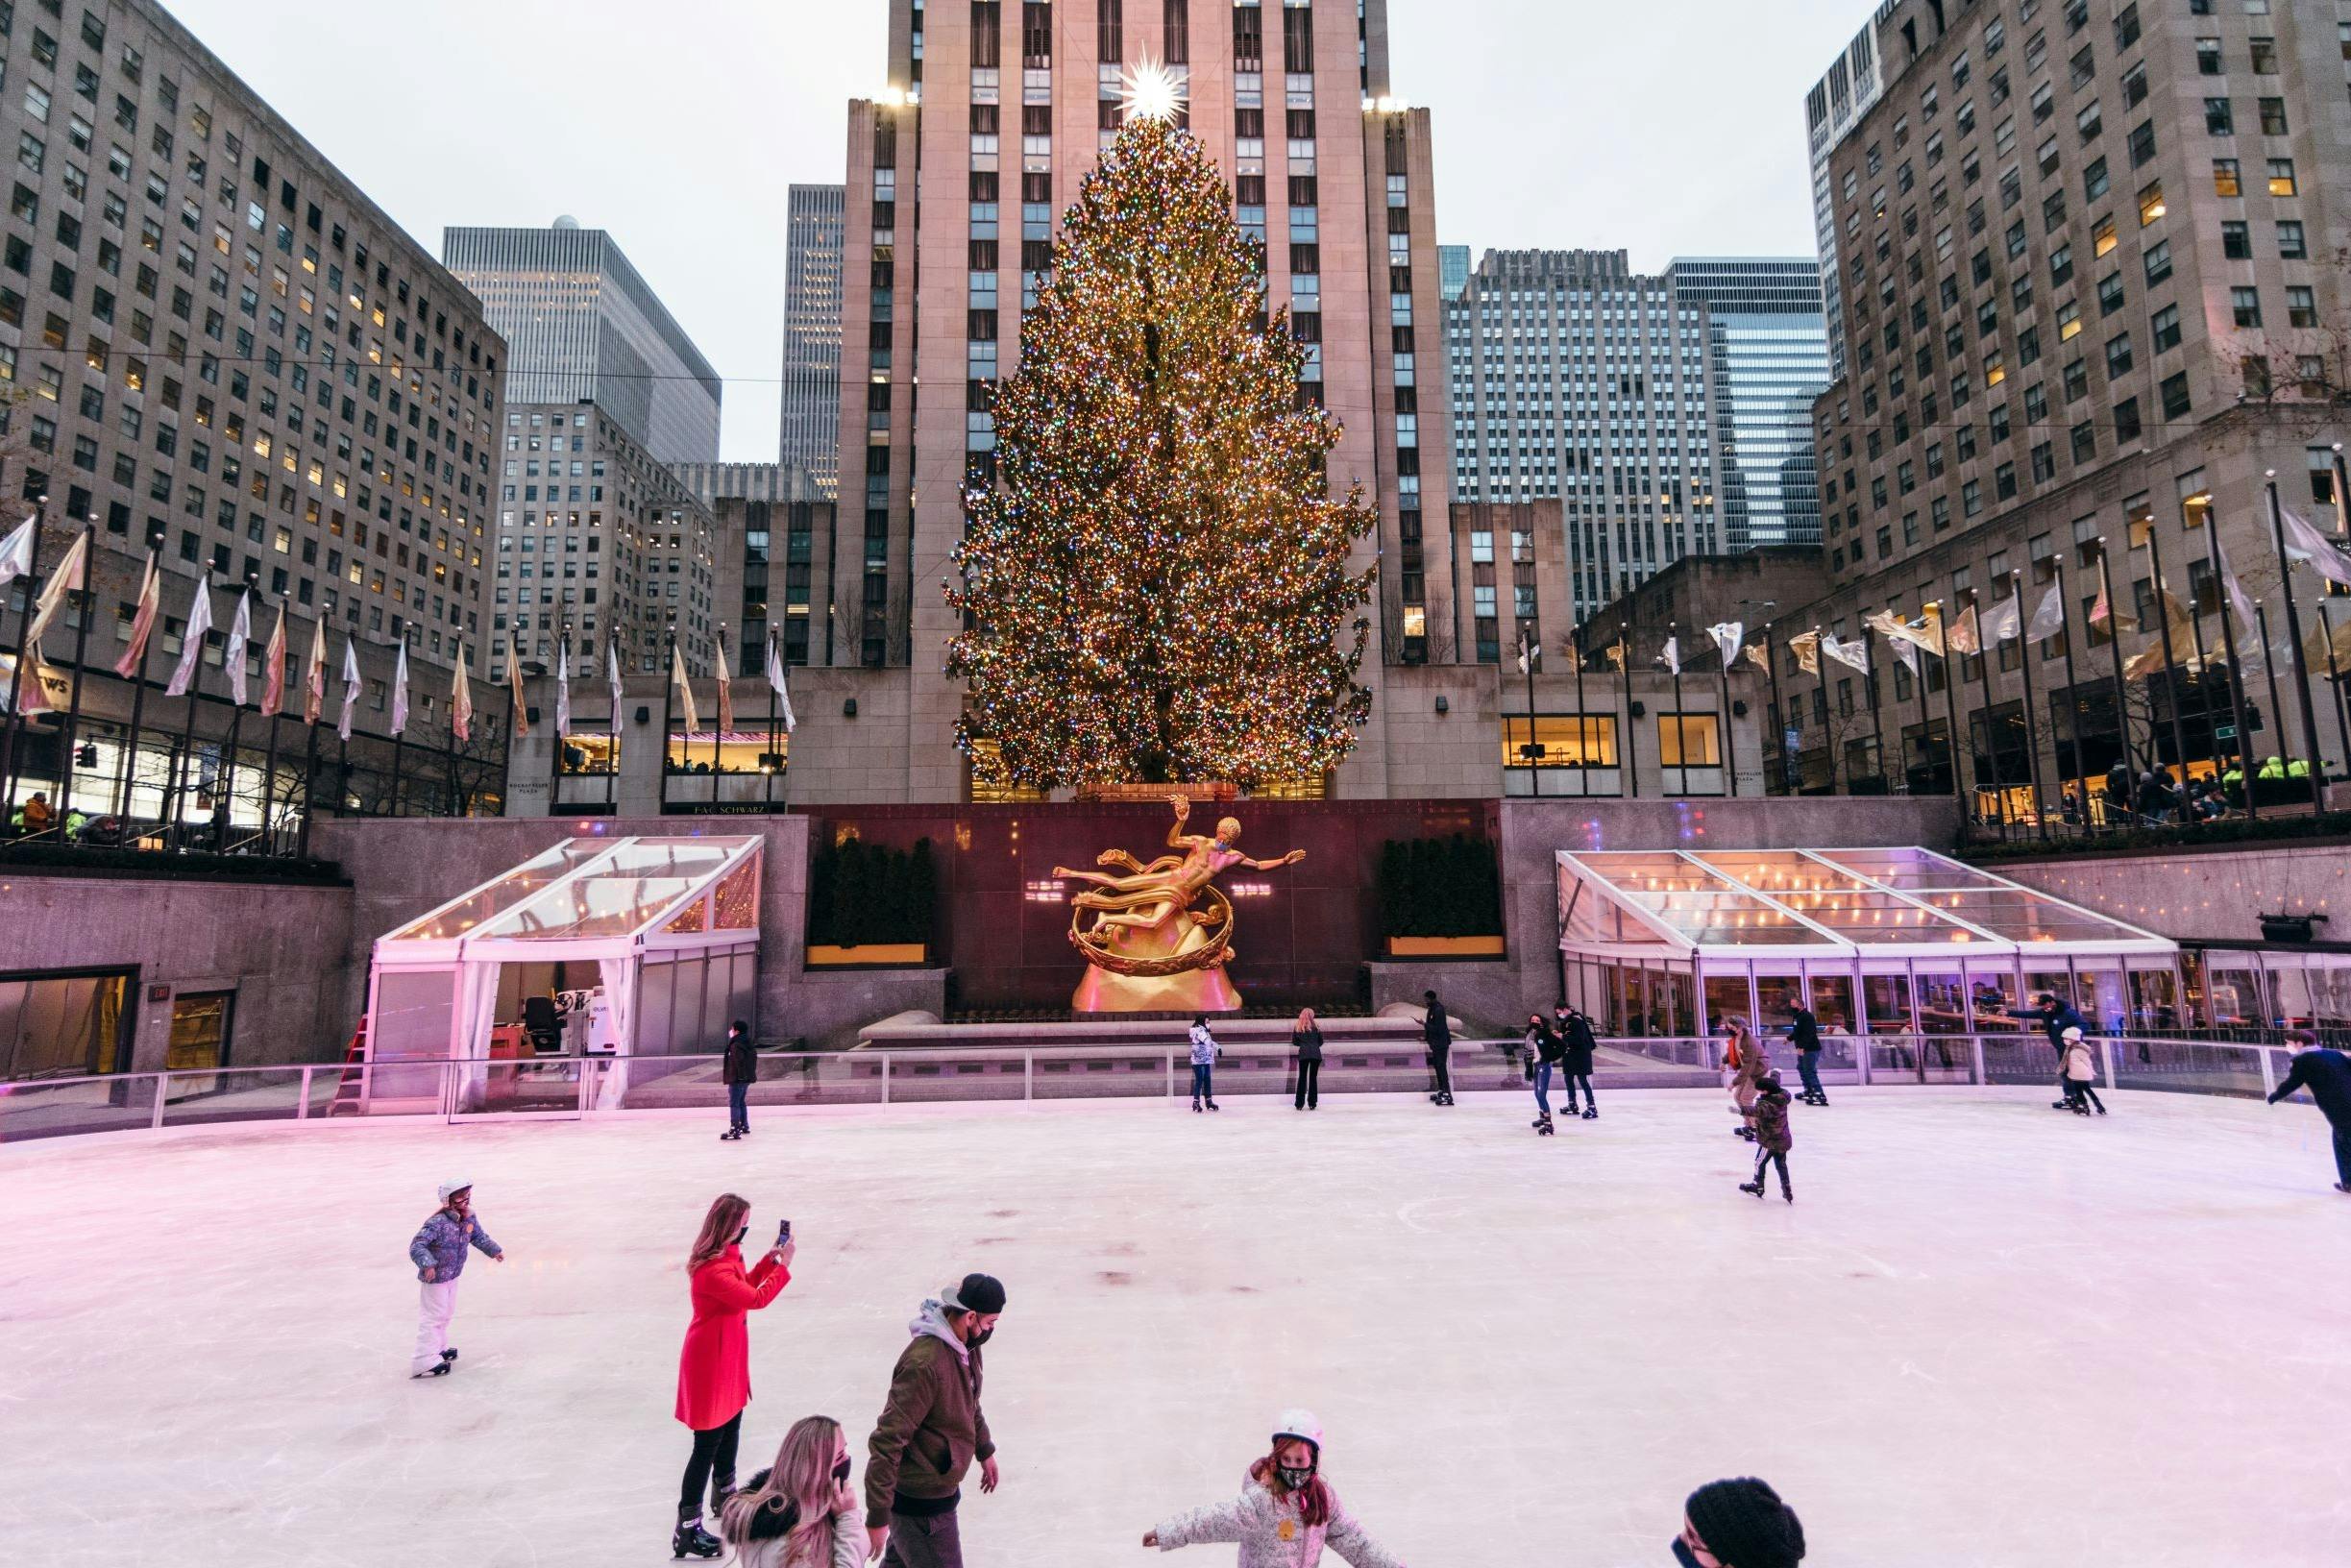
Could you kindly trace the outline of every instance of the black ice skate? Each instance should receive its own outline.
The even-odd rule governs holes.
[[[1208,1111],[1212,1112],[1218,1112],[1220,1108],[1217,1103],[1212,1098],[1206,1102]]]
[[[445,1360],[425,1371],[413,1373],[412,1380],[441,1377],[449,1374],[452,1370],[452,1363]]]
[[[459,1352],[454,1348],[447,1348],[441,1354],[441,1358],[444,1363],[453,1363],[458,1358]]]
[[[1190,1110],[1196,1114],[1203,1112],[1203,1106],[1200,1100],[1196,1097],[1192,1100]]]
[[[1764,1197],[1764,1190],[1761,1181],[1751,1183],[1740,1184],[1739,1189],[1752,1194],[1760,1200]]]
[[[731,1129],[720,1136],[720,1140],[725,1141],[736,1140],[742,1136],[739,1130]]]
[[[673,1532],[672,1543],[673,1560],[689,1557],[717,1558],[723,1551],[722,1543],[703,1530],[698,1516],[680,1522]]]
[[[1581,1114],[1582,1119],[1598,1119],[1597,1105],[1588,1106]]]
[[[1541,1115],[1531,1124],[1533,1130],[1540,1135],[1552,1136],[1556,1132],[1552,1117],[1548,1115]]]
[[[1793,1195],[1792,1188],[1783,1188],[1783,1198],[1785,1202],[1792,1205],[1793,1201]]]

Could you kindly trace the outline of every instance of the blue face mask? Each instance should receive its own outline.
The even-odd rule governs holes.
[[[1701,1568],[1694,1554],[1685,1542],[1678,1535],[1673,1541],[1671,1549],[1673,1556],[1681,1568]]]

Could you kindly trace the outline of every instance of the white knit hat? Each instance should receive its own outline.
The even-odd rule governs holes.
[[[2062,1031],[2062,1039],[2070,1042],[2074,1042],[2082,1041],[2084,1037],[2083,1030],[2077,1026],[2069,1026]]]
[[[446,1205],[452,1196],[457,1192],[469,1190],[473,1184],[469,1181],[453,1181],[442,1184],[438,1189],[438,1195],[442,1204]]]
[[[1318,1458],[1323,1443],[1323,1428],[1317,1417],[1310,1410],[1300,1408],[1293,1408],[1282,1411],[1277,1418],[1272,1437],[1273,1442],[1277,1444],[1289,1437],[1307,1441],[1315,1451]]]

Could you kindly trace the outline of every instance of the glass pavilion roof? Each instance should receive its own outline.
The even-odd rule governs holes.
[[[385,943],[498,940],[532,942],[610,941],[659,930],[676,919],[675,913],[756,860],[762,841],[754,836],[571,838],[382,939]],[[747,899],[722,897],[722,920],[755,915]],[[699,923],[672,929],[708,929]]]
[[[1969,951],[1988,957],[2066,947],[2168,952],[2174,943],[1922,848],[1716,851],[1560,851],[1563,947],[1643,945],[1735,953],[1760,946],[1790,948],[1826,959],[1843,949],[1884,956]]]

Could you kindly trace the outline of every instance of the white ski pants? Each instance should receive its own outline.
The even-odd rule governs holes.
[[[427,1372],[439,1363],[448,1345],[448,1331],[453,1315],[458,1280],[420,1282],[420,1314],[411,1369],[412,1374]]]

